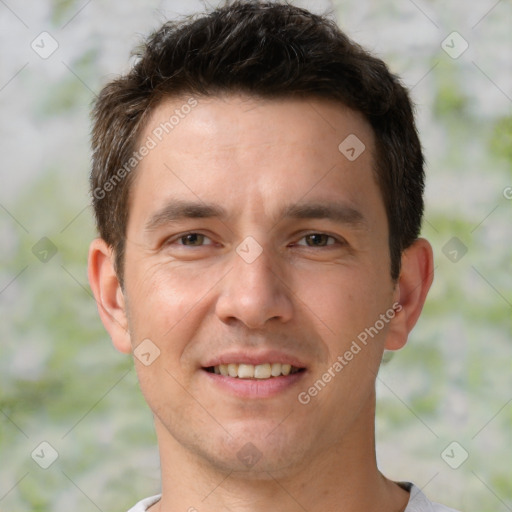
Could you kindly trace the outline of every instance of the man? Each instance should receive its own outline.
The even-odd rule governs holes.
[[[429,501],[414,485],[387,480],[376,467],[374,439],[375,381],[384,350],[401,349],[419,316],[433,277],[432,249],[426,240],[418,238],[423,210],[423,158],[407,92],[381,62],[350,41],[332,22],[301,9],[278,3],[236,2],[182,23],[167,23],[147,41],[133,70],[104,87],[94,109],[92,195],[100,237],[91,243],[88,274],[103,322],[118,350],[133,353],[141,388],[154,416],[161,460],[162,494],[139,502],[131,511],[345,511],[450,511]]]

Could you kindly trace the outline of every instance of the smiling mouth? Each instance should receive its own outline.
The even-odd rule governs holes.
[[[269,379],[277,377],[285,376],[305,371],[305,368],[299,368],[289,364],[273,363],[267,363],[255,365],[242,363],[232,363],[228,364],[220,364],[220,365],[203,368],[207,372],[229,377],[243,379],[252,379],[256,380]]]

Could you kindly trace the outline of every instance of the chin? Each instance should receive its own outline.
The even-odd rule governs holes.
[[[206,457],[214,467],[227,472],[232,472],[237,478],[251,480],[262,480],[266,481],[293,475],[308,460],[306,447],[307,443],[303,433],[297,437],[281,426],[276,429],[276,422],[254,422],[250,425],[245,425],[243,429],[238,424],[238,432],[228,429],[233,435],[213,444]],[[222,453],[227,455],[219,457]],[[219,450],[219,446],[225,447]]]

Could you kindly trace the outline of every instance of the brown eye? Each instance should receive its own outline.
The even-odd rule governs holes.
[[[328,246],[333,245],[337,242],[335,238],[331,236],[324,233],[313,233],[303,236],[301,240],[305,240],[305,243],[298,243],[297,245],[312,247],[324,247]]]
[[[328,242],[329,238],[333,238],[328,235],[324,234],[310,234],[312,235],[307,235],[305,238],[309,246],[323,246],[321,247],[328,245]]]
[[[211,245],[211,241],[207,236],[200,233],[187,233],[175,239],[175,243],[181,246],[192,247],[200,247],[206,245]],[[210,243],[205,243],[205,241],[209,241]]]

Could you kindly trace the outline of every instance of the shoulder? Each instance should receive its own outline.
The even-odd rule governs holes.
[[[410,491],[410,497],[408,505],[404,512],[458,512],[458,511],[438,503],[431,502],[419,488],[413,484],[409,483],[400,483],[401,486]]]
[[[135,505],[135,506],[128,510],[128,512],[146,512],[149,507],[153,505],[160,499],[161,495],[157,495],[142,500]]]

